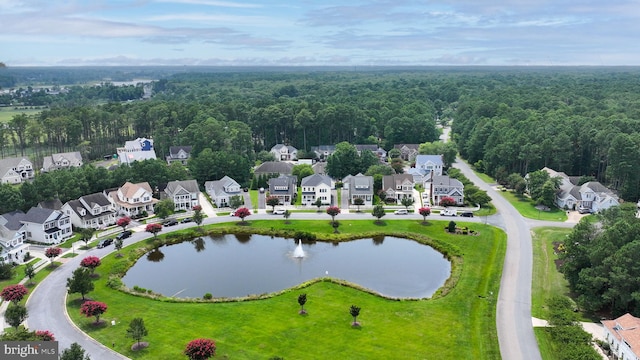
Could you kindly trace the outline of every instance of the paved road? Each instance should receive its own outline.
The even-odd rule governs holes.
[[[532,242],[529,225],[517,211],[499,194],[475,175],[467,164],[459,159],[453,166],[461,170],[469,179],[483,190],[487,191],[502,220],[502,228],[506,231],[508,239],[499,295],[497,305],[497,330],[502,359],[515,360],[523,359],[539,360],[541,357],[534,334],[531,319],[531,289],[532,267]],[[554,223],[555,227],[559,223]]]

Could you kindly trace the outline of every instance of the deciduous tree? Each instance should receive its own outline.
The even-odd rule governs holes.
[[[116,224],[117,226],[122,227],[122,230],[125,231],[127,226],[132,222],[131,218],[127,216],[123,216],[125,217],[119,217],[121,218],[117,219]]]
[[[67,279],[67,286],[69,294],[80,293],[84,302],[85,299],[85,295],[94,289],[94,285],[91,278],[91,271],[86,268],[80,267],[73,271],[72,277]]]
[[[5,311],[5,320],[9,325],[13,327],[17,330],[21,323],[28,317],[28,313],[27,308],[23,305],[19,304],[15,304],[11,303]]]
[[[351,305],[350,308],[349,312],[350,314],[353,318],[352,326],[359,326],[360,324],[361,323],[357,322],[357,318],[360,314],[361,308],[355,305]]]
[[[428,207],[421,207],[418,211],[421,216],[423,216],[423,223],[426,223],[426,217],[430,215],[431,213],[431,209]]]
[[[60,360],[91,360],[88,354],[85,355],[85,351],[79,344],[74,342],[70,346],[70,348],[63,350],[60,354]]]
[[[326,211],[327,214],[331,216],[332,220],[332,223],[335,223],[335,217],[342,211],[336,206],[329,206]]]
[[[304,308],[305,303],[306,305],[307,299],[307,295],[306,293],[304,294],[300,294],[298,297],[297,301],[301,308],[299,312],[299,314],[303,315],[307,313],[305,309]]]
[[[245,222],[245,218],[251,215],[251,213],[249,209],[245,207],[241,207],[234,212],[234,216],[235,216],[241,219],[241,223],[243,223]]]
[[[204,215],[202,211],[202,207],[201,205],[197,205],[193,207],[193,209],[194,213],[192,217],[193,221],[200,227],[204,219]]]
[[[80,264],[80,266],[87,268],[91,271],[92,275],[94,273],[95,269],[96,268],[101,265],[101,259],[95,256],[88,256],[84,258],[83,258]]]
[[[161,224],[157,223],[151,223],[146,225],[145,230],[147,232],[153,234],[154,238],[156,238],[158,233],[162,230],[163,226]]]
[[[276,210],[275,209],[275,206],[279,205],[280,202],[278,197],[276,196],[270,196],[266,198],[266,203],[268,206],[272,206],[272,211]]]
[[[365,202],[363,198],[358,197],[354,199],[353,200],[353,205],[356,205],[357,207],[357,212],[360,212],[360,206],[364,205]]]
[[[81,306],[80,310],[81,314],[85,315],[87,317],[95,317],[96,321],[95,322],[96,324],[100,322],[100,316],[106,312],[108,307],[105,303],[97,301],[85,301]]]
[[[135,318],[131,320],[131,321],[127,330],[127,335],[136,341],[136,349],[140,349],[140,342],[144,337],[148,335],[148,332],[145,326],[143,318]]]
[[[50,247],[45,250],[45,256],[50,259],[51,263],[52,266],[53,264],[54,259],[62,253],[62,249],[58,247]]]
[[[377,218],[376,223],[379,223],[381,218],[385,216],[386,214],[385,210],[383,205],[379,204],[377,205],[375,205],[372,211],[372,215]]]
[[[169,198],[165,198],[156,203],[154,207],[154,213],[160,218],[164,220],[175,212],[175,204],[173,200]]]

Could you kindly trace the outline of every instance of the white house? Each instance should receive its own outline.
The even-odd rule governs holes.
[[[195,206],[199,205],[199,196],[200,192],[198,184],[196,180],[185,180],[183,181],[172,181],[168,183],[164,191],[167,197],[168,198],[172,199],[175,205],[175,211],[182,210],[190,210]]]
[[[225,175],[222,179],[215,181],[208,181],[204,183],[205,190],[210,197],[212,202],[219,208],[229,207],[230,201],[231,196],[242,196],[242,190],[240,184],[233,179]]]
[[[297,159],[297,149],[293,146],[281,144],[276,144],[271,148],[270,153],[272,153],[277,161],[291,161]]]
[[[73,225],[80,228],[91,228],[98,229],[110,226],[115,224],[117,218],[115,208],[113,204],[105,194],[101,193],[96,193],[83,196],[76,200],[70,200],[62,206],[62,211],[69,216]]]
[[[443,197],[449,197],[454,199],[457,205],[464,205],[464,185],[458,180],[445,175],[428,177],[427,178],[424,183],[424,188],[427,189],[430,196],[431,204],[438,205]]]
[[[443,175],[443,171],[444,163],[441,155],[417,155],[415,158],[415,168],[421,171],[423,175],[427,175],[431,173],[435,176],[439,176]]]
[[[0,251],[0,262],[14,262],[19,264],[23,263],[24,257],[28,251],[29,245],[24,242],[25,238],[25,234],[22,230],[24,226],[20,220],[25,214],[20,211],[16,211],[6,214],[0,215]]]
[[[302,193],[302,197],[301,201],[302,205],[314,205],[317,199],[321,199],[322,204],[331,204],[332,198],[331,191],[334,187],[334,184],[331,178],[325,175],[314,174],[303,178],[301,182]]]
[[[358,175],[352,176],[347,179],[348,186],[347,186],[349,197],[350,204],[354,204],[354,200],[358,198],[362,199],[364,201],[363,206],[372,206],[373,202],[374,187],[374,180],[372,176],[366,176],[359,173]]]
[[[153,140],[145,138],[137,138],[137,139],[125,142],[125,146],[117,149],[117,154],[121,165],[122,164],[130,164],[136,161],[141,161],[149,159],[156,159],[156,156],[153,145]]]
[[[62,211],[56,210],[33,207],[19,220],[24,225],[23,230],[25,234],[25,240],[51,245],[61,243],[72,236],[72,227],[69,216]]]
[[[61,169],[67,169],[73,167],[80,167],[84,164],[80,152],[68,152],[66,153],[57,153],[50,156],[45,156],[43,159],[43,163],[42,172],[46,172]]]
[[[603,325],[605,339],[609,344],[615,359],[636,360],[640,360],[640,318],[637,318],[628,313],[613,320],[605,320],[601,321]]]
[[[183,165],[187,165],[188,160],[191,155],[192,146],[171,146],[169,149],[169,155],[166,156],[166,160],[169,165],[175,162],[177,162]]]
[[[0,159],[0,180],[2,183],[17,184],[29,179],[33,178],[35,174],[33,166],[30,160],[24,157],[14,157],[8,158]]]
[[[139,216],[145,213],[152,214],[154,205],[159,201],[152,197],[153,192],[148,182],[144,182],[135,184],[127,182],[116,190],[109,192],[107,196],[114,206],[118,214],[129,216]]]
[[[578,177],[572,177],[567,175],[563,172],[558,172],[545,166],[542,170],[548,173],[551,178],[557,177],[561,179],[559,190],[556,195],[555,202],[558,207],[562,209],[580,210],[586,212],[597,212],[611,207],[621,205],[617,195],[600,183],[596,181],[587,182],[581,185],[577,185]]]
[[[413,176],[409,174],[395,174],[393,175],[387,175],[383,177],[382,185],[382,189],[386,194],[385,202],[394,202],[397,204],[401,203],[403,198],[407,198],[413,199],[413,191],[414,185]]]

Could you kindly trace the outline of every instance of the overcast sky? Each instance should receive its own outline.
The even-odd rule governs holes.
[[[50,0],[0,0],[0,61],[10,66],[43,65],[270,65],[337,65],[341,66],[392,65],[640,65],[640,0],[436,0],[430,1],[286,0],[144,0],[82,1]]]

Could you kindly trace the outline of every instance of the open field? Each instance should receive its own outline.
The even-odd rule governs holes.
[[[509,201],[518,211],[522,216],[533,219],[563,222],[567,220],[567,215],[565,211],[557,208],[553,208],[549,211],[541,211],[536,208],[534,203],[529,198],[517,195],[511,191],[500,191],[498,192]]]
[[[6,123],[10,121],[13,117],[14,115],[18,115],[23,113],[27,115],[31,115],[38,114],[43,110],[41,109],[22,109],[14,110],[14,107],[6,107],[4,108],[0,108],[0,123]]]
[[[241,359],[266,359],[277,356],[287,359],[327,358],[331,359],[422,359],[436,356],[441,359],[500,359],[495,323],[495,310],[506,242],[505,234],[499,229],[475,223],[464,224],[479,232],[478,236],[451,235],[444,232],[445,221],[429,221],[426,225],[414,220],[383,221],[381,225],[374,225],[374,220],[340,220],[340,236],[365,236],[374,232],[399,235],[428,237],[437,246],[447,250],[455,258],[453,272],[457,280],[447,295],[431,300],[403,301],[389,300],[346,286],[327,281],[321,281],[300,289],[292,289],[269,299],[223,303],[188,303],[149,299],[106,288],[108,274],[114,269],[122,270],[134,255],[135,248],[152,243],[151,239],[123,249],[123,258],[108,255],[96,272],[101,276],[95,283],[97,288],[88,295],[92,299],[105,302],[109,308],[102,318],[108,323],[116,319],[116,326],[92,326],[93,319],[83,318],[79,313],[79,297],[76,293],[67,298],[67,308],[70,316],[82,330],[108,346],[115,344],[115,350],[131,358],[173,359],[182,357],[181,352],[188,341],[201,337],[214,338],[218,347],[216,358]],[[252,229],[263,231],[294,230],[299,229],[329,238],[335,235],[329,221],[254,221],[248,220],[249,225],[221,224],[227,232]],[[136,352],[129,350],[134,341],[125,337],[128,325],[133,317],[142,317],[150,334],[143,340],[150,342],[149,348]],[[353,304],[362,307],[359,328],[352,328],[349,307]],[[307,293],[307,316],[298,315],[297,295]]]

